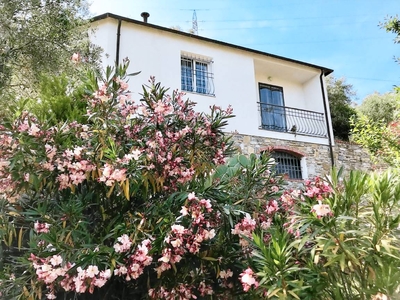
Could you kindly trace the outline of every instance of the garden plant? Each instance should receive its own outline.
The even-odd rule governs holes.
[[[303,188],[290,189],[274,171],[275,162],[268,153],[247,156],[236,153],[228,135],[222,130],[232,116],[232,108],[211,107],[208,114],[195,112],[195,105],[182,93],[176,90],[170,92],[153,78],[143,88],[142,99],[133,101],[129,92],[127,72],[129,61],[122,65],[105,70],[104,77],[90,71],[79,89],[84,91],[77,105],[83,112],[76,120],[46,120],[46,114],[35,115],[35,110],[19,110],[0,124],[0,294],[5,299],[286,299],[369,299],[378,295],[395,296],[400,280],[399,244],[398,240],[400,188],[398,172],[393,171],[378,175],[353,172],[344,177],[335,170],[330,177],[306,181]]]

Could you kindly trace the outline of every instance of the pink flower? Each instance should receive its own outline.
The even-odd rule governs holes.
[[[309,197],[313,197],[319,194],[320,193],[320,189],[316,187],[311,187],[313,188],[308,189],[306,193],[307,196]]]
[[[38,233],[47,233],[49,232],[50,224],[46,223],[39,223],[37,220],[34,225],[34,230]]]
[[[198,289],[200,293],[201,296],[209,295],[213,295],[214,292],[212,287],[210,285],[206,285],[204,281],[200,282]]]
[[[108,279],[104,278],[100,277],[101,278],[94,278],[93,285],[100,288],[106,284],[107,280]]]
[[[78,63],[80,60],[80,54],[78,53],[74,53],[71,58],[71,61],[75,63]]]
[[[243,290],[246,292],[250,289],[253,284],[255,288],[257,288],[259,284],[255,278],[253,277],[254,275],[254,273],[251,268],[247,268],[244,272],[240,274],[240,281],[242,282]]]
[[[125,81],[121,80],[118,76],[118,78],[116,78],[116,83],[117,81],[120,85],[121,90],[127,90],[129,86],[128,85]]]
[[[269,218],[265,221],[261,222],[261,224],[260,225],[263,230],[265,230],[269,228],[270,228],[270,227],[272,223],[272,219],[270,218]]]
[[[269,215],[273,214],[274,212],[278,211],[279,208],[278,203],[276,200],[270,200],[267,206],[267,208],[265,212]]]
[[[214,238],[215,236],[215,229],[213,229],[209,231],[205,230],[204,231],[204,240],[208,240]]]
[[[130,250],[131,246],[132,246],[132,242],[128,235],[125,234],[120,237],[118,237],[118,243],[117,243],[113,246],[116,252],[119,253],[125,252],[129,250]]]
[[[200,199],[200,204],[207,208],[207,209],[211,209],[212,205],[211,206],[211,201],[209,200],[202,199],[201,201]]]
[[[188,215],[188,209],[184,206],[182,206],[182,208],[180,212],[182,216],[184,216]]]
[[[127,273],[127,268],[124,266],[123,266],[119,267],[120,268],[114,270],[114,275],[123,275]]]
[[[330,205],[324,204],[323,205],[319,199],[319,204],[314,205],[312,208],[311,212],[315,212],[317,216],[318,217],[322,217],[330,215],[334,215],[333,214],[329,206]]]
[[[182,227],[184,226],[174,224],[174,225],[171,226],[171,230],[175,233],[179,234],[183,234],[185,231],[185,227]]]
[[[40,128],[36,126],[37,125],[33,123],[28,131],[29,135],[37,137],[38,136],[40,132]]]
[[[51,265],[54,266],[61,265],[61,264],[63,260],[61,256],[59,255],[53,255],[51,259],[50,260]]]
[[[90,278],[94,278],[98,273],[99,275],[99,271],[97,266],[89,265],[86,271],[86,276]]]
[[[271,189],[271,191],[276,193],[277,192],[279,191],[279,187],[277,186],[272,186]]]
[[[53,292],[46,294],[47,299],[56,299],[57,298]]]
[[[117,169],[113,172],[112,179],[113,179],[118,182],[121,182],[125,180],[126,178],[126,173],[125,175],[126,169]]]
[[[30,174],[29,173],[25,173],[24,176],[24,180],[25,182],[29,182]]]
[[[229,269],[225,270],[227,271],[224,270],[220,271],[220,278],[225,279],[233,276],[233,272]]]
[[[132,156],[134,160],[138,160],[140,155],[141,155],[141,151],[137,149],[135,151],[134,149],[131,153]]]
[[[100,272],[100,277],[107,279],[111,278],[111,271],[112,270],[108,269],[107,270]]]
[[[146,239],[146,240],[142,241],[141,245],[139,245],[134,253],[128,257],[126,266],[122,265],[117,266],[117,268],[114,272],[115,275],[120,276],[124,275],[125,280],[129,281],[132,279],[137,279],[143,272],[145,267],[151,264],[153,258],[147,254],[151,248],[151,244],[150,240]]]
[[[171,245],[175,248],[180,247],[182,244],[182,240],[178,239],[174,241],[171,241]]]

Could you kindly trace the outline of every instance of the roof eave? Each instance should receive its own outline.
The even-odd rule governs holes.
[[[110,18],[136,24],[142,26],[144,26],[177,34],[192,38],[229,47],[234,48],[245,51],[258,54],[265,56],[298,64],[321,70],[325,76],[330,75],[333,71],[333,69],[328,68],[289,58],[280,56],[257,50],[216,40],[184,32],[173,29],[160,26],[136,20],[118,15],[110,13],[106,13],[96,16],[91,19],[91,22],[102,20],[108,18]]]

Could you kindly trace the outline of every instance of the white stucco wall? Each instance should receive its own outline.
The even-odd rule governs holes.
[[[260,123],[260,113],[258,108],[259,96],[258,83],[266,83],[283,87],[285,104],[286,106],[324,112],[321,88],[319,81],[320,70],[226,46],[189,37],[158,29],[122,21],[121,25],[120,46],[120,61],[127,56],[130,60],[129,72],[141,71],[140,75],[130,78],[130,89],[133,93],[133,98],[140,99],[141,85],[147,83],[150,76],[155,76],[156,80],[172,90],[181,88],[181,52],[187,52],[213,58],[212,69],[214,76],[215,96],[211,96],[193,93],[187,93],[187,97],[198,103],[196,110],[208,112],[210,106],[214,104],[224,108],[231,104],[234,110],[235,118],[230,119],[225,131],[251,135],[324,144],[328,144],[328,139],[306,136],[297,134],[277,132],[259,129]],[[92,23],[98,28],[92,37],[92,41],[104,49],[103,65],[113,65],[116,57],[117,29],[118,21],[110,18]]]
[[[101,47],[103,50],[102,60],[103,66],[112,65],[114,64],[116,51],[116,29],[118,25],[118,21],[114,19],[109,18],[109,19],[97,21],[98,22],[93,23],[93,31],[89,31],[90,40],[95,44]]]

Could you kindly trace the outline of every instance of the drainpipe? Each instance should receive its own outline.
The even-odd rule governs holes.
[[[321,89],[323,100],[325,114],[325,118],[326,122],[327,130],[329,145],[331,161],[332,168],[335,165],[333,151],[332,141],[329,123],[328,112],[327,103],[327,99],[325,93],[323,78],[324,72],[322,68],[321,70],[320,79]]]
[[[117,33],[116,50],[116,55],[115,64],[117,68],[119,64],[120,41],[121,31],[121,23],[122,23],[121,19],[118,19]]]

